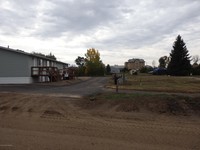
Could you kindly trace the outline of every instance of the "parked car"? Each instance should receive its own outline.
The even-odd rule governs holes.
[[[152,74],[155,75],[167,75],[167,69],[165,68],[157,68],[155,69],[154,69]]]

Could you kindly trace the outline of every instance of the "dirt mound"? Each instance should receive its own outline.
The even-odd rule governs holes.
[[[50,150],[61,149],[59,150],[72,149],[76,150],[81,149],[94,150],[110,149],[119,150],[123,149],[127,150],[138,149],[145,149],[152,150],[159,149],[166,150],[171,149],[175,150],[186,149],[200,149],[200,118],[195,116],[188,117],[164,115],[149,113],[150,111],[154,112],[176,114],[182,112],[190,112],[188,111],[199,112],[199,105],[198,98],[189,98],[170,96],[132,95],[109,94],[107,95],[97,95],[83,99],[76,99],[61,97],[40,95],[18,94],[12,94],[0,93],[0,149],[7,149],[22,150],[33,149],[42,150],[46,149]],[[149,112],[144,112],[147,109]]]
[[[15,106],[13,108],[12,106],[12,111],[16,111],[20,108],[16,106]]]
[[[134,96],[136,95],[125,94],[127,95],[119,95],[112,97],[107,97],[107,95],[100,95],[96,96],[94,100],[89,99],[91,98],[86,99],[83,101],[79,102],[79,106],[85,109],[89,109],[100,110],[106,111],[111,110],[119,112],[138,112],[147,111],[160,114],[179,115],[200,115],[200,102],[199,97],[189,97],[173,95],[140,95]]]
[[[65,116],[61,113],[55,110],[45,110],[41,117],[49,116],[58,117],[63,117]]]
[[[0,111],[4,111],[10,108],[7,106],[1,106],[0,109]]]
[[[196,114],[200,114],[200,105],[199,101],[195,98],[192,98],[174,97],[165,100],[161,100],[151,101],[147,102],[147,109],[153,111],[151,112],[164,113],[176,115],[185,115]]]

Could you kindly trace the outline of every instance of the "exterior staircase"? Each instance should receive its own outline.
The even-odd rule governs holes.
[[[49,77],[49,81],[52,82],[56,82],[61,80],[62,78],[61,73],[60,75],[60,70],[56,67],[45,67],[47,66],[43,67],[39,66],[40,67],[31,67],[31,76],[34,77],[45,77],[43,76]]]

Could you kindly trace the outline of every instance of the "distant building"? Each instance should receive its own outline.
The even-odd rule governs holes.
[[[134,59],[129,59],[128,62],[125,62],[125,68],[129,70],[138,70],[145,66],[145,61],[142,59],[136,59],[132,58]]]
[[[122,65],[113,65],[115,66],[110,66],[111,70],[110,73],[120,73],[124,68],[124,66]]]
[[[67,68],[69,64],[52,59],[41,55],[28,53],[20,50],[15,50],[8,47],[1,47],[0,45],[0,84],[22,84],[38,82],[59,81],[62,77],[62,71]]]

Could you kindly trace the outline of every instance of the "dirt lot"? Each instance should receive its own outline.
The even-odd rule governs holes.
[[[98,106],[95,103],[95,99],[79,98],[72,98],[56,95],[56,94],[49,96],[34,93],[24,94],[9,92],[0,92],[0,150],[64,150],[68,149],[77,150],[102,150],[106,149],[123,150],[147,150],[167,150],[171,149],[176,150],[200,150],[200,120],[199,116],[191,115],[192,116],[174,115],[163,115],[143,110],[130,112],[116,111],[115,107],[111,107],[105,102]],[[89,106],[82,105],[84,101],[92,101]]]

